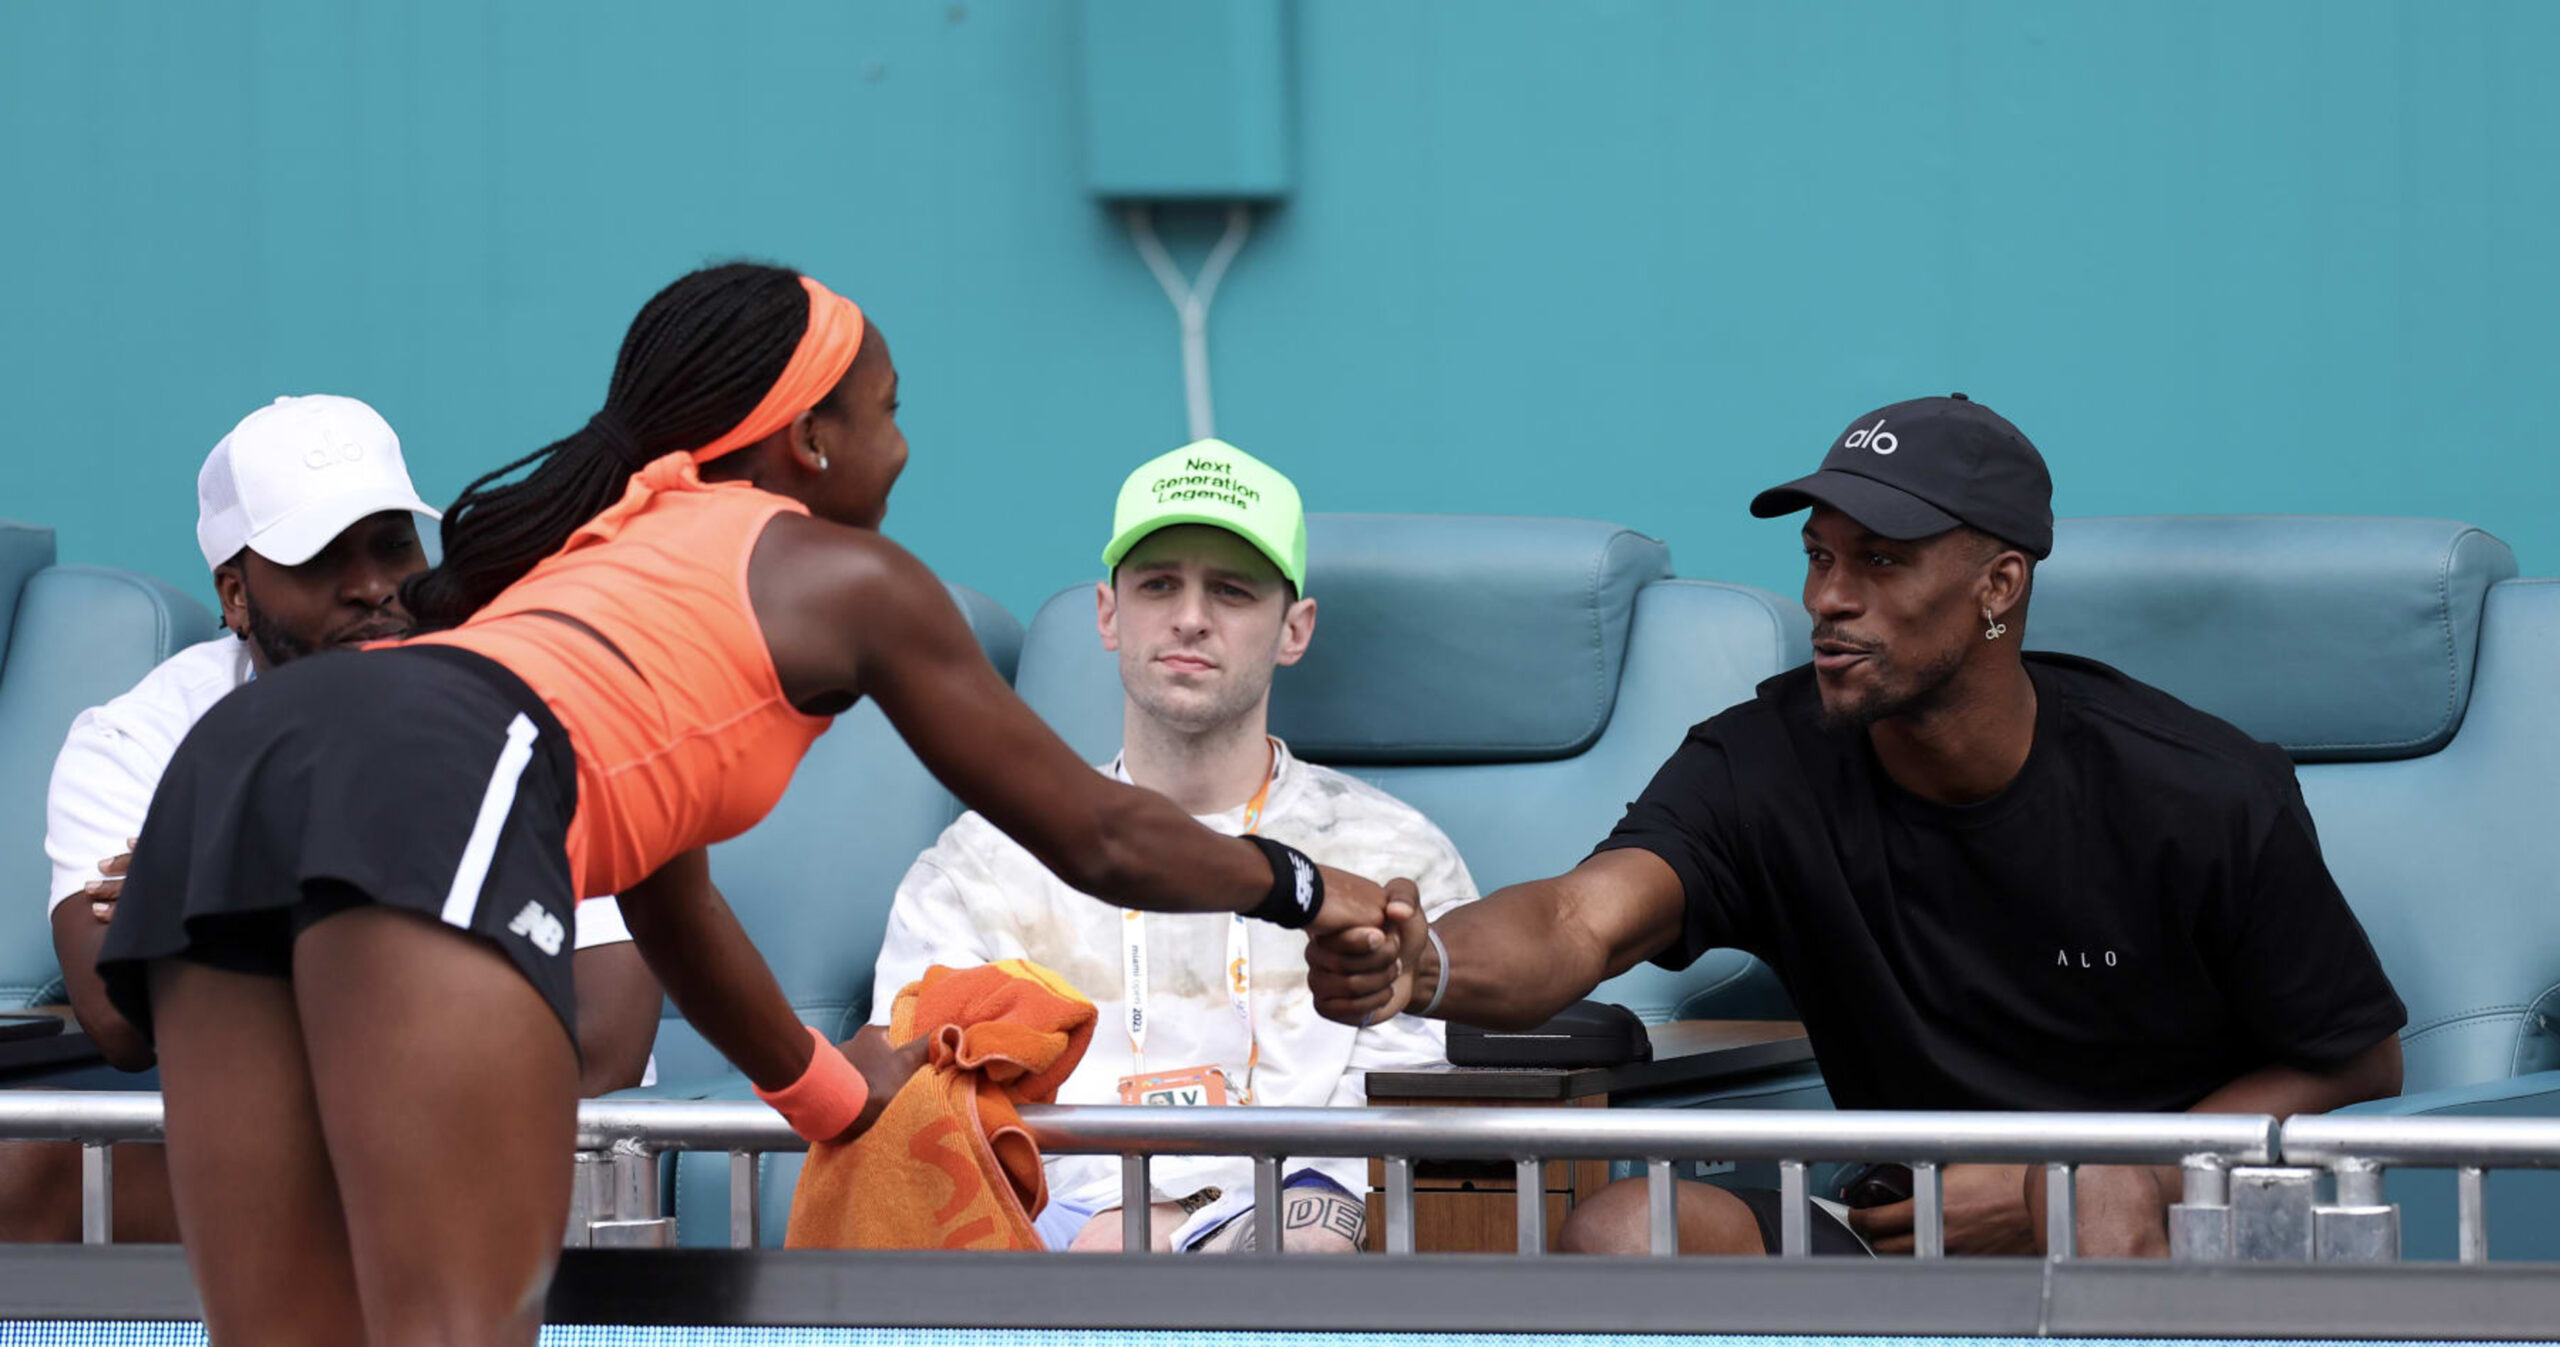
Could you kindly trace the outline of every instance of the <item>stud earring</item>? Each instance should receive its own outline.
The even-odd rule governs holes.
[[[821,472],[827,471],[829,466],[829,459],[825,453],[821,452],[816,457],[816,469]]]
[[[1992,620],[1989,614],[1985,614],[1986,629],[1984,635],[1985,639],[1995,641],[2005,635],[2008,629],[2006,625]]]

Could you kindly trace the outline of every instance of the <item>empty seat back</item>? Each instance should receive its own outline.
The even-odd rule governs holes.
[[[57,995],[58,974],[48,925],[40,919],[51,875],[44,849],[47,792],[52,768],[72,721],[80,712],[123,693],[179,648],[214,636],[218,627],[204,606],[157,579],[109,568],[55,565],[51,530],[0,521],[0,853],[14,879],[6,888],[17,897],[16,919],[0,923],[0,1006],[18,1007]]]

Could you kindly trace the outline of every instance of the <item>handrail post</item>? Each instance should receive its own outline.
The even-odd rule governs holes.
[[[2195,1262],[2227,1262],[2233,1257],[2233,1217],[2230,1200],[2228,1163],[2220,1155],[2201,1154],[2187,1156],[2182,1162],[2182,1200],[2169,1209],[2169,1251],[2172,1260]]]
[[[2298,1165],[2235,1167],[2231,1177],[2234,1250],[2235,1260],[2248,1262],[2269,1261],[2310,1262],[2316,1255],[2315,1189],[2319,1171]]]
[[[1677,1184],[1672,1160],[1656,1158],[1647,1160],[1648,1247],[1650,1254],[1657,1257],[1672,1257],[1680,1253],[1676,1206]]]
[[[666,1248],[675,1245],[673,1221],[662,1216],[659,1190],[660,1168],[657,1152],[644,1141],[634,1137],[617,1138],[608,1151],[613,1210],[612,1219],[590,1222],[587,1231],[589,1242],[596,1247],[639,1248]]]
[[[1942,1177],[1939,1165],[1931,1161],[1912,1161],[1915,1228],[1915,1257],[1927,1259],[1943,1258],[1946,1253]]]
[[[1537,1256],[1545,1252],[1544,1207],[1544,1168],[1540,1159],[1522,1158],[1515,1160],[1517,1229],[1517,1252],[1522,1256]]]
[[[2335,1203],[2314,1208],[2315,1256],[2319,1261],[2372,1262],[2398,1261],[2400,1251],[2399,1211],[2384,1199],[2382,1165],[2360,1158],[2343,1158],[2331,1165],[2335,1183]]]
[[[2465,1165],[2457,1168],[2459,1260],[2465,1263],[2485,1262],[2488,1257],[2488,1237],[2485,1207],[2485,1174],[2482,1165]]]
[[[1122,1155],[1122,1250],[1124,1254],[1142,1256],[1152,1252],[1151,1184],[1149,1175],[1150,1157],[1145,1153],[1132,1151]]]
[[[112,1145],[103,1141],[82,1144],[82,1243],[92,1245],[104,1245],[113,1241],[113,1168]]]
[[[1779,1165],[1781,1197],[1781,1256],[1785,1258],[1802,1258],[1810,1256],[1810,1232],[1806,1164],[1801,1160],[1782,1160]]]
[[[1255,1212],[1257,1251],[1267,1256],[1278,1257],[1284,1252],[1281,1192],[1281,1157],[1276,1155],[1259,1155],[1254,1158]]]
[[[2046,1235],[2047,1257],[2051,1260],[2067,1260],[2076,1256],[2076,1196],[2074,1166],[2062,1163],[2050,1163],[2045,1166],[2046,1201]]]
[[[1414,1185],[1414,1161],[1411,1157],[1393,1156],[1385,1159],[1387,1194],[1383,1214],[1385,1221],[1384,1243],[1387,1253],[1404,1255],[1416,1252]]]
[[[757,1153],[744,1149],[730,1151],[730,1192],[731,1244],[732,1248],[751,1249],[758,1245],[760,1234],[760,1189]]]
[[[591,1247],[593,1224],[612,1217],[609,1157],[595,1150],[581,1149],[573,1157],[572,1184],[569,1217],[564,1237],[565,1247]]]

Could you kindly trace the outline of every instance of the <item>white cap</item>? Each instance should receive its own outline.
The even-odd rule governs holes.
[[[349,526],[374,513],[404,509],[434,522],[442,516],[419,498],[404,465],[397,436],[376,410],[358,399],[330,395],[285,396],[245,417],[212,451],[199,474],[198,540],[209,569],[228,561],[245,547],[282,566],[308,562]]]

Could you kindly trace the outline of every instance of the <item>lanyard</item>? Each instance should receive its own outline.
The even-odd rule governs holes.
[[[1144,911],[1124,910],[1122,921],[1125,1026],[1131,1047],[1134,1074],[1145,1073],[1144,1051],[1148,1028],[1149,975]],[[1236,1092],[1241,1103],[1251,1104],[1253,1077],[1258,1066],[1259,1044],[1252,1011],[1250,937],[1245,918],[1239,913],[1231,918],[1228,928],[1225,977],[1230,1007],[1249,1044],[1245,1078]],[[1270,745],[1271,765],[1260,788],[1244,807],[1242,833],[1258,835],[1278,766],[1276,741]]]

